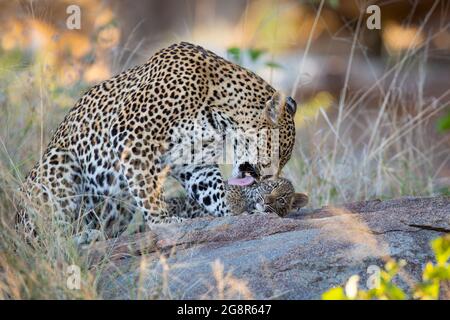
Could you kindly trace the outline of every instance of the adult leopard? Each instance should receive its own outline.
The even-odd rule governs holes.
[[[225,202],[224,181],[217,165],[217,146],[224,142],[216,137],[228,137],[230,132],[255,132],[262,142],[255,148],[238,148],[240,139],[248,144],[250,139],[240,137],[233,140],[233,178],[230,183],[247,184],[261,175],[261,171],[271,165],[268,160],[276,154],[279,161],[277,167],[279,172],[289,159],[295,142],[294,116],[297,103],[291,98],[282,99],[280,94],[259,76],[199,46],[183,42],[161,49],[144,64],[126,71],[93,87],[83,95],[66,116],[53,135],[42,157],[27,175],[22,189],[33,202],[45,205],[64,222],[84,221],[80,242],[90,241],[101,230],[107,237],[120,235],[137,213],[142,214],[147,225],[181,220],[167,210],[162,186],[167,175],[173,176],[182,184],[189,196],[197,201],[210,215],[223,216],[231,213]],[[28,234],[37,233],[30,210],[23,210],[18,214],[17,223]],[[276,147],[273,138],[274,131],[279,138]]]

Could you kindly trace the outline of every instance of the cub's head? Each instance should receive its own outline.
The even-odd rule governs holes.
[[[274,180],[270,179],[262,180],[257,190],[258,194],[257,197],[258,201],[256,204],[256,208],[260,211],[274,213],[281,217],[285,217],[288,213],[303,207],[307,204],[309,199],[307,194],[301,193],[296,193],[292,184],[290,181],[284,178],[275,178]]]
[[[271,175],[278,176],[285,165],[290,159],[295,142],[295,128],[294,119],[297,107],[296,102],[290,97],[285,97],[279,92],[275,92],[271,98],[266,103],[264,108],[254,120],[255,125],[255,129],[246,133],[244,138],[240,139],[245,147],[240,149],[238,156],[245,160],[236,162],[233,169],[233,179],[229,183],[244,186],[252,183],[256,180],[265,175]]]

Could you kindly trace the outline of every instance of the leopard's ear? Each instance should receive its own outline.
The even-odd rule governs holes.
[[[298,209],[303,207],[306,206],[309,200],[309,198],[307,194],[303,193],[294,193],[294,194],[291,200],[291,209]]]
[[[289,113],[293,116],[294,116],[297,110],[297,104],[295,100],[291,97],[287,97],[286,100],[286,107]]]
[[[264,115],[267,120],[273,125],[276,126],[278,123],[282,115],[285,110],[285,98],[283,94],[278,91],[274,93],[274,94],[270,100],[266,102],[266,105],[264,111]]]

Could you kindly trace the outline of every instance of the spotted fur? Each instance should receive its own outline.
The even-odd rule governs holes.
[[[215,136],[224,136],[228,131],[274,129],[280,132],[279,156],[279,170],[289,160],[295,140],[295,129],[293,120],[296,104],[290,97],[283,101],[273,88],[257,75],[210,52],[201,47],[182,42],[161,50],[151,57],[145,64],[135,67],[97,85],[84,94],[66,116],[54,133],[42,157],[30,171],[21,189],[34,202],[46,205],[66,224],[82,220],[85,231],[100,231],[108,237],[115,236],[124,231],[137,212],[143,215],[146,224],[175,222],[183,220],[169,212],[164,196],[163,183],[168,175],[175,177],[186,190],[190,198],[194,200],[212,216],[222,216],[231,214],[225,200],[225,185],[217,164],[205,161],[214,157]],[[199,133],[202,139],[200,148],[207,155],[191,163],[179,163],[179,152],[198,142]],[[31,216],[24,210],[18,215],[17,222],[26,227],[27,233],[36,233]],[[234,160],[234,175],[244,175],[244,160]],[[260,161],[250,164],[253,174],[257,175],[268,164]],[[269,138],[258,152],[270,152],[272,142]],[[89,232],[81,238],[90,239]]]
[[[296,193],[294,187],[291,182],[287,179],[279,177],[280,178],[271,178],[262,180],[259,182],[245,187],[231,186],[226,195],[226,200],[230,209],[234,214],[251,213],[255,211],[260,212],[274,213],[281,217],[285,217],[288,213],[305,206],[308,202],[308,196],[303,193]]]
[[[245,187],[230,185],[226,185],[226,202],[230,210],[232,215],[250,214],[258,212],[274,213],[281,217],[285,217],[288,213],[303,207],[307,205],[309,199],[307,194],[303,193],[296,193],[294,187],[288,179],[281,178],[264,179],[253,184]],[[168,199],[168,206],[169,210],[184,218],[194,218],[207,216],[208,212],[203,209],[198,203],[183,196]]]

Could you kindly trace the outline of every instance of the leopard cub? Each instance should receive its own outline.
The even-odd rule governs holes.
[[[282,178],[267,178],[248,186],[227,185],[225,198],[232,215],[251,214],[258,212],[274,213],[281,217],[285,216],[290,212],[305,206],[308,202],[308,196],[303,193],[296,193],[292,184],[288,179]],[[172,198],[167,200],[169,211],[181,217],[188,218],[207,216],[207,212],[203,209],[193,200],[181,196]]]
[[[226,194],[226,201],[233,214],[238,214],[260,212],[274,213],[281,217],[285,216],[290,212],[305,206],[308,202],[308,198],[307,194],[301,193],[296,193],[293,185],[288,179],[282,178],[273,178],[269,177],[262,180],[249,186],[228,186]]]

